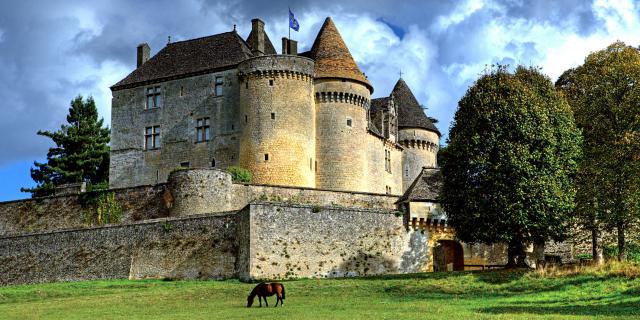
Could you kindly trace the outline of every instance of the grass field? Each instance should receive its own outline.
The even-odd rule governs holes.
[[[0,287],[0,318],[5,319],[264,319],[492,319],[573,319],[581,318],[618,319],[640,318],[640,278],[608,272],[563,273],[542,275],[537,272],[520,272],[493,271],[483,272],[434,273],[370,278],[285,281],[286,297],[283,308],[257,308],[257,299],[253,308],[246,308],[246,297],[254,285],[233,281],[163,281],[159,280],[137,281],[100,281]],[[270,297],[271,306],[275,305],[275,297]]]

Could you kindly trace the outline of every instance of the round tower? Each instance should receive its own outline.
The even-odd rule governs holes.
[[[399,79],[392,92],[393,99],[398,111],[398,143],[404,147],[402,154],[402,171],[403,191],[405,191],[414,181],[422,171],[423,167],[428,167],[433,168],[437,167],[437,155],[440,139],[440,133],[431,120],[425,114],[422,108],[408,86],[403,79]]]
[[[315,140],[315,110],[313,94],[313,81],[314,63],[311,59],[290,55],[266,55],[252,58],[242,62],[238,67],[240,78],[240,118],[242,125],[239,162],[241,166],[250,170],[253,175],[253,182],[260,184],[267,184],[306,187],[315,187],[315,163],[316,159]]]
[[[316,109],[316,152],[318,159],[316,177],[316,184],[318,188],[335,190],[362,191],[371,190],[368,184],[367,151],[368,126],[367,117],[372,89],[371,85],[356,64],[331,18],[327,18],[320,30],[309,54],[315,60],[315,80],[314,84]]]

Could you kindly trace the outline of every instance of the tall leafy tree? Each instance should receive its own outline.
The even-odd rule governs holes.
[[[72,100],[67,117],[67,124],[62,125],[60,129],[54,132],[46,131],[38,131],[38,135],[44,136],[53,140],[56,146],[49,149],[46,163],[33,162],[35,167],[31,169],[31,177],[38,185],[33,188],[22,188],[21,191],[31,193],[33,197],[45,196],[53,194],[56,186],[67,183],[84,182],[95,184],[108,182],[110,129],[103,126],[103,119],[98,117],[98,112],[94,100],[91,96],[85,100],[81,95]]]
[[[602,261],[600,238],[601,228],[617,230],[618,259],[625,259],[625,238],[628,228],[639,221],[640,212],[640,51],[621,42],[616,42],[604,49],[590,54],[581,66],[566,71],[557,81],[556,86],[564,92],[574,112],[577,125],[582,128],[585,142],[583,147],[585,157],[580,166],[576,216],[581,224],[592,231],[594,258],[598,261]]]
[[[441,163],[444,180],[441,199],[451,225],[456,231],[457,237],[463,241],[473,243],[508,243],[508,266],[526,266],[524,248],[530,244],[543,244],[549,240],[563,240],[568,224],[568,214],[573,211],[575,191],[573,181],[581,151],[581,135],[574,122],[571,110],[565,99],[555,90],[553,83],[536,68],[517,67],[515,73],[510,73],[505,66],[499,66],[479,78],[460,101],[449,135],[447,148],[442,152]]]

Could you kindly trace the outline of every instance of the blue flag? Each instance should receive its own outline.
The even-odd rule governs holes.
[[[295,19],[294,15],[289,8],[289,27],[294,30],[297,31],[299,30],[299,24],[297,20]]]

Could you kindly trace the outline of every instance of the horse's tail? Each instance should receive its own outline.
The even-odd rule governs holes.
[[[285,289],[284,285],[280,285],[282,286],[282,300],[286,299],[285,298]]]

